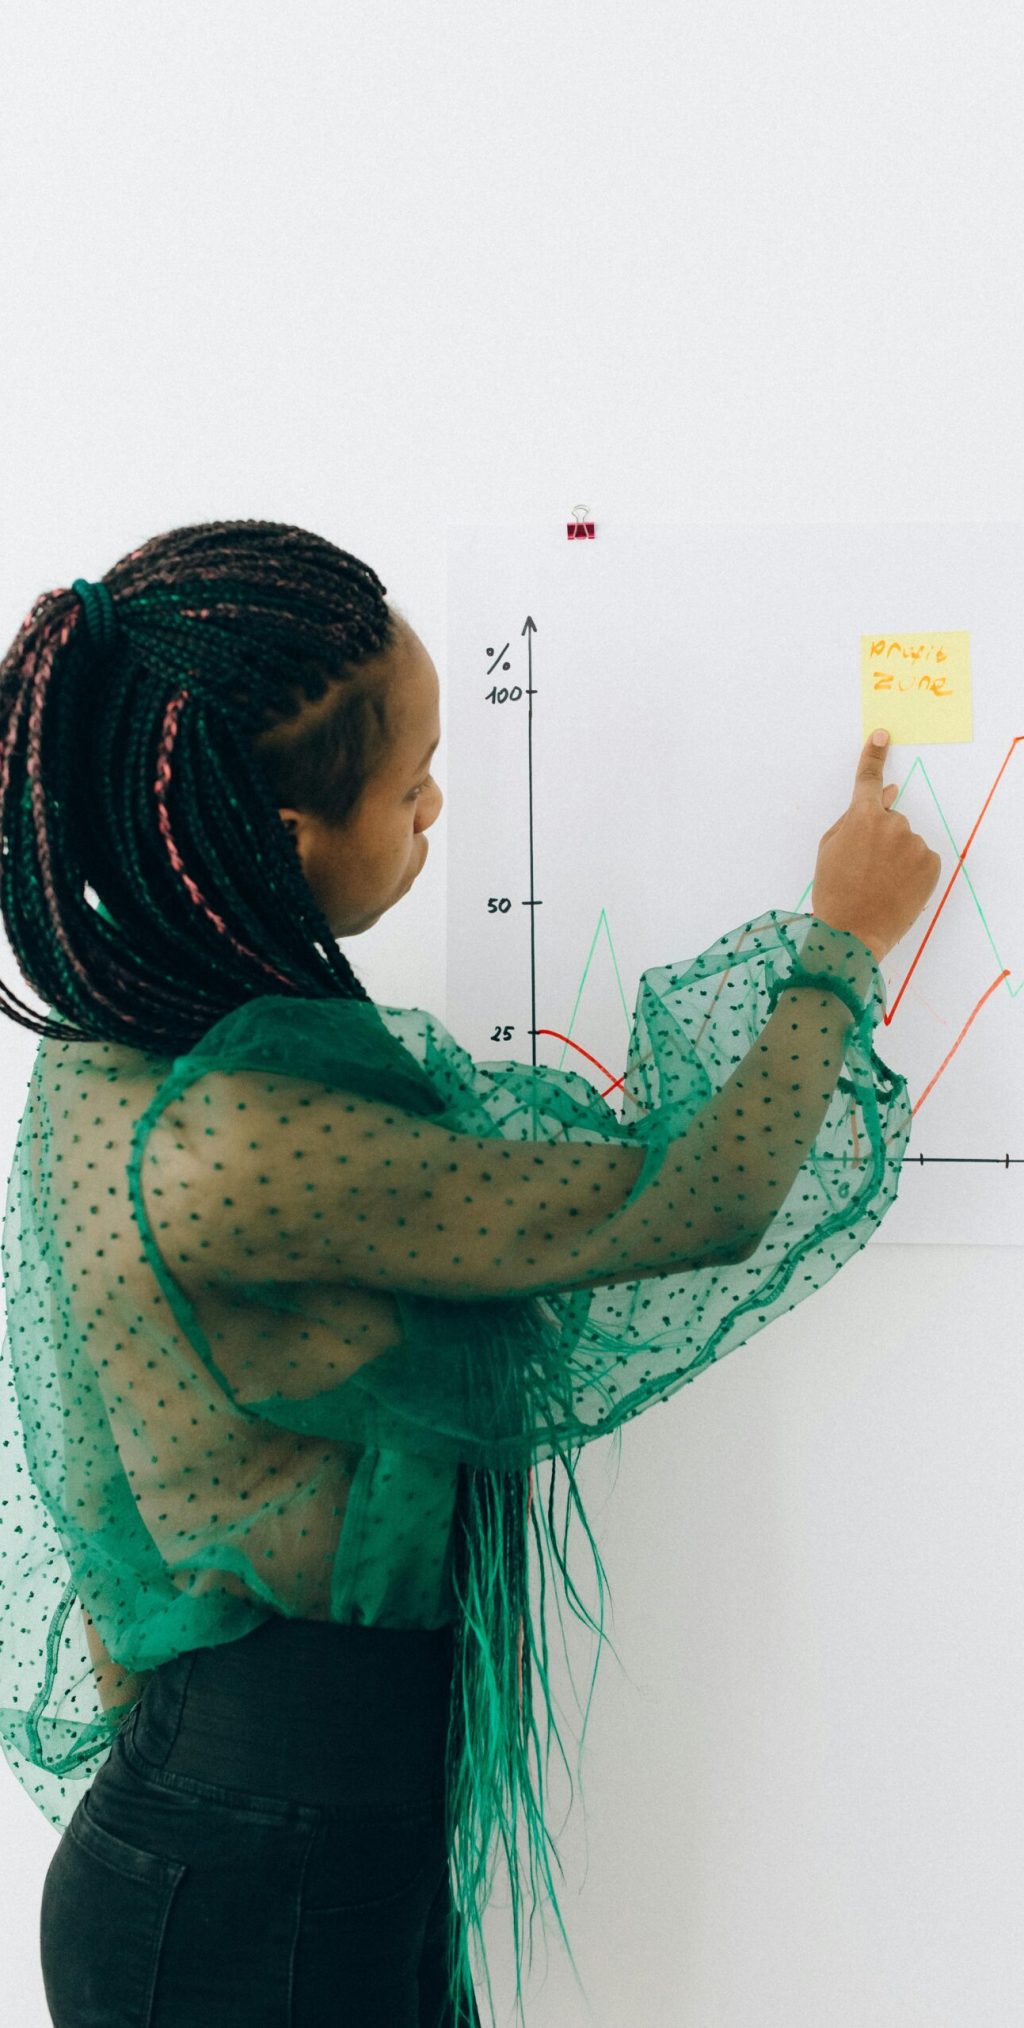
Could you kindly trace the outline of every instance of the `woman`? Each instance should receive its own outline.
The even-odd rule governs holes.
[[[524,1811],[531,1896],[549,1895],[568,1946],[551,1870],[542,1775],[554,1739],[542,1597],[537,1644],[527,1547],[553,1562],[577,1612],[566,1552],[570,1501],[602,1569],[577,1490],[573,1459],[821,1286],[870,1236],[895,1197],[912,1118],[904,1084],[875,1055],[870,1036],[885,1007],[875,938],[824,917],[769,912],[689,961],[643,973],[618,1114],[582,1074],[472,1059],[431,1014],[373,1003],[340,948],[410,890],[444,799],[428,768],[440,736],[437,670],[372,569],[317,535],[251,520],[177,529],[36,603],[0,666],[0,902],[11,950],[51,1019],[5,997],[3,1011],[41,1037],[16,1147],[4,1231],[5,1347],[26,1467],[0,1504],[0,1742],[19,1779],[63,1835],[46,1878],[40,1924],[44,1980],[55,2028],[312,2025],[337,2015],[356,2028],[442,2028],[477,2021],[469,1937],[493,1997],[481,1930],[500,1833],[510,1880],[520,2019],[523,1940],[518,1815]],[[881,772],[864,755],[858,781],[882,809]],[[532,1703],[535,1676],[546,1700],[545,1763]],[[561,1545],[553,1506],[557,1468],[568,1497]]]

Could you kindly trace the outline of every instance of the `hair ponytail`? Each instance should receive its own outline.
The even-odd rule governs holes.
[[[291,803],[338,825],[349,818],[390,741],[384,658],[404,626],[375,571],[322,537],[283,524],[242,520],[177,528],[129,553],[102,578],[116,611],[116,633],[101,650],[90,633],[79,594],[64,588],[38,599],[0,665],[0,913],[22,974],[60,1023],[25,1008],[0,981],[0,1012],[38,1034],[81,1040],[105,1038],[168,1056],[183,1053],[224,1014],[262,992],[368,999],[315,902],[277,808]],[[323,698],[324,713],[306,714],[304,703]],[[99,911],[85,899],[88,886],[103,904]]]

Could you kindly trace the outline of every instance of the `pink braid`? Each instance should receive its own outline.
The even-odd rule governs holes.
[[[26,757],[38,857],[43,891],[50,910],[51,926],[59,948],[68,966],[106,1007],[123,1019],[134,1020],[131,1015],[124,1015],[90,980],[72,947],[61,915],[53,881],[40,756],[42,720],[47,691],[53,676],[57,651],[64,647],[73,629],[79,622],[79,607],[62,622],[56,638],[45,642],[40,651],[30,651],[26,657],[26,682],[13,715],[10,736],[3,754],[3,777],[0,795],[0,822],[8,784],[10,763],[26,701],[29,705]],[[123,985],[128,983],[123,974],[116,972]]]
[[[171,757],[178,734],[180,713],[183,705],[191,697],[187,689],[169,700],[165,711],[154,791],[158,807],[158,823],[165,842],[172,867],[179,876],[192,899],[240,954],[254,958],[264,969],[287,985],[292,983],[287,977],[246,947],[239,944],[223,921],[210,906],[188,873],[174,842],[166,801],[166,790],[171,778]]]

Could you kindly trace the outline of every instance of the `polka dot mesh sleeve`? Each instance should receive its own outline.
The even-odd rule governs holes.
[[[0,1451],[0,1738],[11,1766],[56,1825],[70,1814],[66,1777],[92,1773],[148,1671],[171,1654],[246,1632],[270,1611],[327,1615],[347,1490],[366,1446],[424,1462],[416,1468],[520,1471],[602,1436],[675,1391],[828,1281],[870,1238],[896,1196],[912,1117],[905,1083],[875,1055],[871,1035],[884,1009],[882,977],[865,945],[813,918],[770,912],[722,937],[696,960],[643,973],[629,1045],[620,1111],[582,1074],[472,1058],[432,1014],[366,1002],[262,996],[229,1014],[174,1062],[107,1044],[41,1042],[16,1148],[4,1219],[3,1447]]]
[[[361,1003],[257,999],[219,1023],[172,1073],[139,1123],[130,1171],[133,1207],[156,1282],[217,1387],[260,1422],[472,1465],[513,1469],[601,1435],[669,1394],[827,1280],[867,1240],[895,1195],[911,1120],[905,1085],[874,1056],[870,1033],[883,1008],[881,978],[867,947],[815,920],[800,965],[824,983],[792,987],[769,1016],[767,997],[790,937],[774,914],[722,940],[690,967],[644,973],[628,1052],[622,1118],[580,1073],[474,1061],[430,1014]],[[259,1329],[266,1310],[295,1320],[287,1335]],[[828,986],[842,983],[861,1014]]]

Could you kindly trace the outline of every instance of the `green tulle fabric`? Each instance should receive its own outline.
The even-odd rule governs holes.
[[[3,1444],[0,1448],[0,1744],[19,1781],[55,1827],[63,1829],[157,1666],[179,1652],[240,1638],[271,1614],[456,1627],[448,1770],[448,1842],[456,1911],[450,1942],[450,1987],[467,2023],[477,1974],[496,2013],[481,1924],[502,1848],[511,1886],[518,2016],[535,1915],[551,1905],[569,1958],[544,1795],[553,1745],[569,1768],[550,1693],[545,1570],[603,1644],[606,1581],[575,1478],[581,1447],[614,1433],[820,1288],[871,1237],[896,1196],[912,1119],[906,1086],[872,1047],[885,989],[868,947],[817,919],[772,911],[724,935],[696,958],[643,973],[629,1040],[620,1108],[582,1073],[472,1057],[429,1012],[365,1002],[262,996],[229,1013],[175,1061],[110,1043],[40,1042],[18,1133],[4,1216]],[[571,1518],[581,1520],[598,1576],[596,1622],[569,1571]]]

